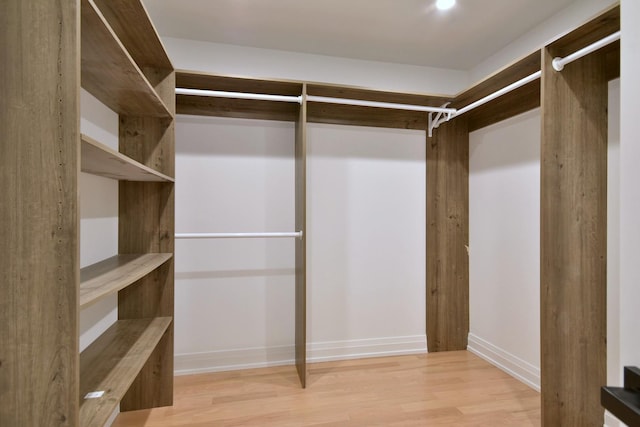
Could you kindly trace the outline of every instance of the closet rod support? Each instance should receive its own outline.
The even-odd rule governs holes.
[[[584,48],[579,50],[574,53],[563,58],[557,57],[552,60],[552,65],[555,71],[563,71],[564,66],[589,54],[620,39],[621,37],[621,33],[622,32],[618,31]]]
[[[434,118],[434,113],[430,112],[428,116],[428,137],[433,137],[433,130],[437,128],[444,122],[449,121],[453,117],[455,113],[455,109],[447,109],[452,111],[446,112],[446,116],[443,116],[444,112],[438,112]],[[444,108],[450,104],[450,102],[448,102],[444,104],[443,103],[442,108]]]
[[[303,235],[303,231],[299,231],[295,232],[267,232],[245,233],[175,233],[175,239],[205,239],[228,238],[289,238],[293,237],[302,239]]]
[[[238,92],[233,92],[209,90],[181,88],[176,88],[174,92],[178,95],[188,95],[212,97],[240,99],[286,102],[302,104],[302,96],[289,96],[283,95],[261,94]]]

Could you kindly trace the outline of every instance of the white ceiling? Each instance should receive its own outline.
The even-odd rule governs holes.
[[[165,36],[247,46],[370,60],[468,70],[571,3],[574,0],[458,0],[455,8],[445,12],[435,9],[435,0],[143,0],[160,34]]]

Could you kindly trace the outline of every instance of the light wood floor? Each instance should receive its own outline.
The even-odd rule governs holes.
[[[445,426],[511,426],[515,427],[540,426],[540,397],[538,393],[472,354],[463,350],[455,352],[321,363],[310,365],[307,390],[300,389],[295,370],[292,366],[176,377],[174,406],[119,414],[114,427],[221,426]]]

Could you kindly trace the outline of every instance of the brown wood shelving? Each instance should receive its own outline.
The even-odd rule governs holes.
[[[111,109],[120,114],[171,118],[172,114],[118,38],[105,18],[92,0],[81,0],[81,28],[83,28],[81,40],[81,83],[83,87]]]
[[[81,170],[84,172],[113,179],[127,181],[144,181],[167,182],[174,182],[174,179],[134,160],[85,135],[81,135]]]
[[[81,269],[80,276],[80,299],[79,305],[81,309],[132,284],[157,268],[173,257],[172,253],[153,253],[149,254],[130,254],[118,255]]]
[[[84,427],[103,426],[116,408],[124,395],[171,324],[172,317],[159,317],[150,319],[135,319],[119,320],[80,354],[80,425]],[[85,398],[88,392],[105,392],[101,397],[93,398]]]

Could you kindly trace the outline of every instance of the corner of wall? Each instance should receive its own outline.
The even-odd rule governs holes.
[[[472,84],[481,81],[495,72],[540,48],[563,34],[585,22],[617,2],[616,0],[577,0],[545,21],[532,29],[470,70],[469,75]]]
[[[517,379],[539,392],[541,391],[540,378],[540,369],[502,349],[475,335],[470,332],[468,340],[468,346],[467,350],[492,364]]]

